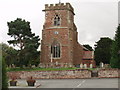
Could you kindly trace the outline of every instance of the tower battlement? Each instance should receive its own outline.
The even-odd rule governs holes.
[[[74,10],[70,3],[60,3],[56,4],[45,4],[45,10],[42,11],[56,10],[60,10],[58,9],[62,10],[60,9],[66,10],[66,9],[71,11],[74,12]]]

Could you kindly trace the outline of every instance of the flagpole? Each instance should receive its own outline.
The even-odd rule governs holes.
[[[59,5],[61,2],[61,0],[59,0]]]

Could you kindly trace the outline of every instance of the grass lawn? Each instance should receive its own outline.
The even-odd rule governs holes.
[[[18,68],[7,68],[7,72],[14,71],[52,71],[65,70],[71,70],[80,69],[78,68],[22,68],[16,67]]]
[[[7,72],[16,71],[52,71],[65,70],[70,70],[81,69],[76,67],[72,68],[38,68],[40,67],[32,68],[22,68],[16,67],[18,68],[7,68]],[[90,71],[95,70],[98,68],[88,68],[88,70],[92,70]]]

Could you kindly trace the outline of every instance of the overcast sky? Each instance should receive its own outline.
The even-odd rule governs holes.
[[[78,39],[80,44],[89,44],[92,46],[94,46],[95,42],[99,40],[101,36],[102,37],[108,37],[113,38],[118,24],[118,0],[61,0],[62,3],[70,2],[73,7],[75,11],[75,23],[77,27],[78,35]],[[39,35],[41,39],[41,34],[44,22],[44,12],[41,11],[44,9],[44,4],[54,4],[59,2],[59,0],[0,0],[0,42],[8,43],[6,42],[11,39],[7,34],[8,30],[7,23],[8,22],[15,20],[16,18],[20,18],[25,19],[25,20],[30,22],[32,31],[33,32],[37,35]]]

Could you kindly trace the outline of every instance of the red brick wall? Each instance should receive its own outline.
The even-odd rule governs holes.
[[[51,45],[55,38],[60,44],[61,46],[61,57],[58,59],[53,59],[54,64],[57,60],[58,63],[73,63],[73,56],[71,52],[71,49],[73,52],[73,41],[71,41],[69,40],[73,38],[73,33],[75,32],[71,31],[70,31],[70,27],[72,31],[73,30],[74,11],[70,11],[70,10],[74,10],[73,9],[70,4],[65,4],[67,5],[60,4],[62,5],[57,6],[59,5],[52,6],[54,5],[48,6],[50,5],[46,5],[45,10],[45,22],[44,27],[42,33],[42,39],[43,39],[41,43],[41,60],[40,62],[44,64],[50,63],[51,59],[50,61],[51,53],[50,54]],[[55,14],[58,14],[59,15],[61,19],[61,23],[60,26],[54,26],[53,23]],[[60,33],[58,34],[54,34],[55,31],[57,31]],[[58,9],[59,7],[59,11]],[[71,35],[70,33],[71,32]]]
[[[55,63],[57,61],[59,63],[65,63],[77,65],[81,63],[83,58],[83,54],[84,54],[83,48],[78,42],[78,36],[77,36],[78,34],[76,26],[74,23],[74,10],[71,5],[67,3],[66,5],[62,4],[58,5],[59,4],[55,5],[45,5],[45,20],[44,27],[42,33],[41,51],[41,60],[40,62],[44,64],[49,64],[51,60],[51,46],[52,42],[56,39],[60,44],[61,48],[61,57],[58,59],[53,59],[53,63]],[[54,26],[53,21],[54,23],[54,18],[56,14],[59,15],[61,21],[60,26]],[[54,33],[56,31],[60,34],[54,34]],[[82,61],[87,63],[89,61]]]
[[[83,54],[83,50],[81,46],[80,47],[79,43],[75,43],[74,47],[75,45],[74,50],[74,64],[76,65],[81,63],[82,61]]]

